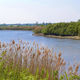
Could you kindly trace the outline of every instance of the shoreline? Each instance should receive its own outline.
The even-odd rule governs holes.
[[[34,33],[31,35],[38,36],[42,36],[50,38],[54,38],[63,39],[71,39],[76,40],[80,40],[80,37],[78,36],[62,36],[50,35],[45,35],[42,33],[36,33],[38,34]],[[11,28],[13,29],[9,28],[11,29],[6,28],[8,29],[0,29],[0,31],[3,30],[16,30],[14,31],[18,30],[19,32],[19,30],[24,31],[33,31],[30,29],[20,29],[22,28],[17,29]]]
[[[62,36],[50,35],[45,35],[41,33],[35,34],[35,33],[31,35],[38,36],[42,36],[50,38],[54,38],[63,39],[71,39],[76,40],[80,40],[80,37],[78,36]]]

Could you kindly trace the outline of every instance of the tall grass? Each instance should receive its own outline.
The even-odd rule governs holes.
[[[76,65],[74,71],[72,66],[71,65],[66,73],[66,71],[65,67],[66,63],[62,57],[61,58],[61,54],[60,52],[57,56],[56,53],[53,53],[52,49],[47,49],[49,48],[39,46],[36,42],[31,43],[27,42],[24,42],[20,40],[18,43],[15,43],[14,39],[12,42],[8,43],[4,43],[0,42],[0,80],[79,80],[80,78],[79,74],[77,73],[79,68],[79,65]]]

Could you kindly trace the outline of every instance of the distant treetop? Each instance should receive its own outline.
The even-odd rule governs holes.
[[[77,21],[80,22],[80,19]]]

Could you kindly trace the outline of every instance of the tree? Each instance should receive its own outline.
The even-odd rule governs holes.
[[[77,21],[80,22],[80,19]]]

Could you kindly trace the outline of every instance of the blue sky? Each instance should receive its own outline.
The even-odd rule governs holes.
[[[44,22],[62,22],[77,21],[79,18],[80,20],[80,0],[0,0],[0,23],[34,23],[38,21],[39,23]]]

